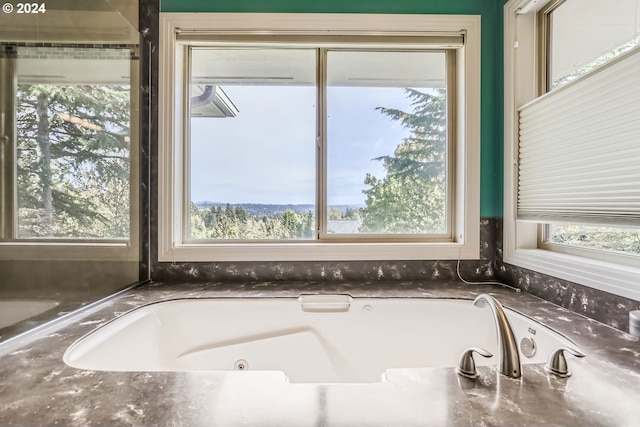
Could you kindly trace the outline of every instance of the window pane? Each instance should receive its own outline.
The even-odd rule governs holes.
[[[551,13],[551,26],[550,45],[551,49],[550,66],[550,76],[551,88],[558,87],[571,81],[599,65],[603,64],[640,43],[640,0],[612,0],[605,2],[601,0],[566,0]]]
[[[316,140],[316,50],[284,49],[193,49],[192,53],[190,129],[190,239],[312,239],[315,235]]]
[[[327,191],[328,233],[345,234],[405,234],[446,233],[447,168],[446,57],[445,52],[377,52],[329,51],[327,57],[327,152]]]
[[[549,226],[550,231],[549,236],[549,243],[553,243],[586,248],[640,255],[640,230],[636,228],[621,228],[598,226],[572,225],[565,225],[553,224]]]
[[[129,179],[130,175],[130,84],[131,54],[129,49],[65,47],[19,47],[17,63],[18,82],[17,131],[17,156],[18,238],[40,238],[125,239],[129,237],[130,209]]]

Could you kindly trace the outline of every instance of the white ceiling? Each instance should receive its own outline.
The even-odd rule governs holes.
[[[131,64],[129,60],[117,60],[113,59],[105,60],[75,59],[71,60],[51,59],[25,59],[21,58],[17,61],[18,83],[57,83],[80,84],[130,84]]]
[[[195,49],[192,56],[192,84],[209,84],[314,85],[316,80],[316,50],[290,49],[235,49],[231,50],[217,49]],[[327,83],[331,86],[436,87],[443,87],[446,77],[444,53],[424,52],[361,52],[329,51],[327,59],[328,69]]]
[[[136,26],[130,22],[137,21],[137,1],[125,0],[49,0],[41,3],[45,3],[47,9],[45,13],[33,14],[0,13],[0,41],[42,42],[55,43],[106,43],[135,44],[139,43],[139,34]],[[18,2],[10,1],[15,4]]]

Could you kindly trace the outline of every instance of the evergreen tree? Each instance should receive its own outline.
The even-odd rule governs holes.
[[[191,201],[190,219],[191,237],[195,239],[254,239],[258,240],[265,239],[277,240],[282,239],[313,239],[315,226],[315,217],[313,211],[298,212],[288,209],[284,212],[267,214],[252,214],[240,206],[233,207],[228,203],[224,209],[218,206],[200,209]]]
[[[18,86],[17,130],[19,234],[24,237],[75,237],[118,238],[129,237],[129,143],[127,137],[130,132],[130,91],[128,86],[114,85],[63,85],[36,84]]]
[[[418,233],[441,232],[445,227],[446,175],[447,146],[446,139],[446,98],[444,90],[437,90],[432,93],[427,93],[412,89],[404,89],[411,102],[412,112],[380,107],[376,109],[394,121],[399,121],[411,134],[396,147],[393,156],[382,156],[375,159],[382,162],[387,174],[381,179],[367,173],[364,183],[370,187],[364,190],[366,207],[361,210],[362,223],[361,232],[380,233]]]

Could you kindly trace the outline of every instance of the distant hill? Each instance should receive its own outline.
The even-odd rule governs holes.
[[[290,210],[296,212],[315,211],[315,205],[307,204],[265,204],[243,203],[238,204],[229,204],[233,207],[240,207],[252,215],[260,215],[281,213]],[[225,209],[227,203],[207,201],[199,201],[194,203],[199,209],[207,209],[213,206],[219,206]],[[365,206],[363,205],[330,205],[329,208],[337,208],[344,212],[348,209],[357,209]]]

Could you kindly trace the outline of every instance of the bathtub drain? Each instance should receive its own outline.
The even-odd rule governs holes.
[[[248,370],[248,363],[247,361],[243,359],[238,359],[234,364],[234,369],[237,370],[241,371],[242,370]]]

